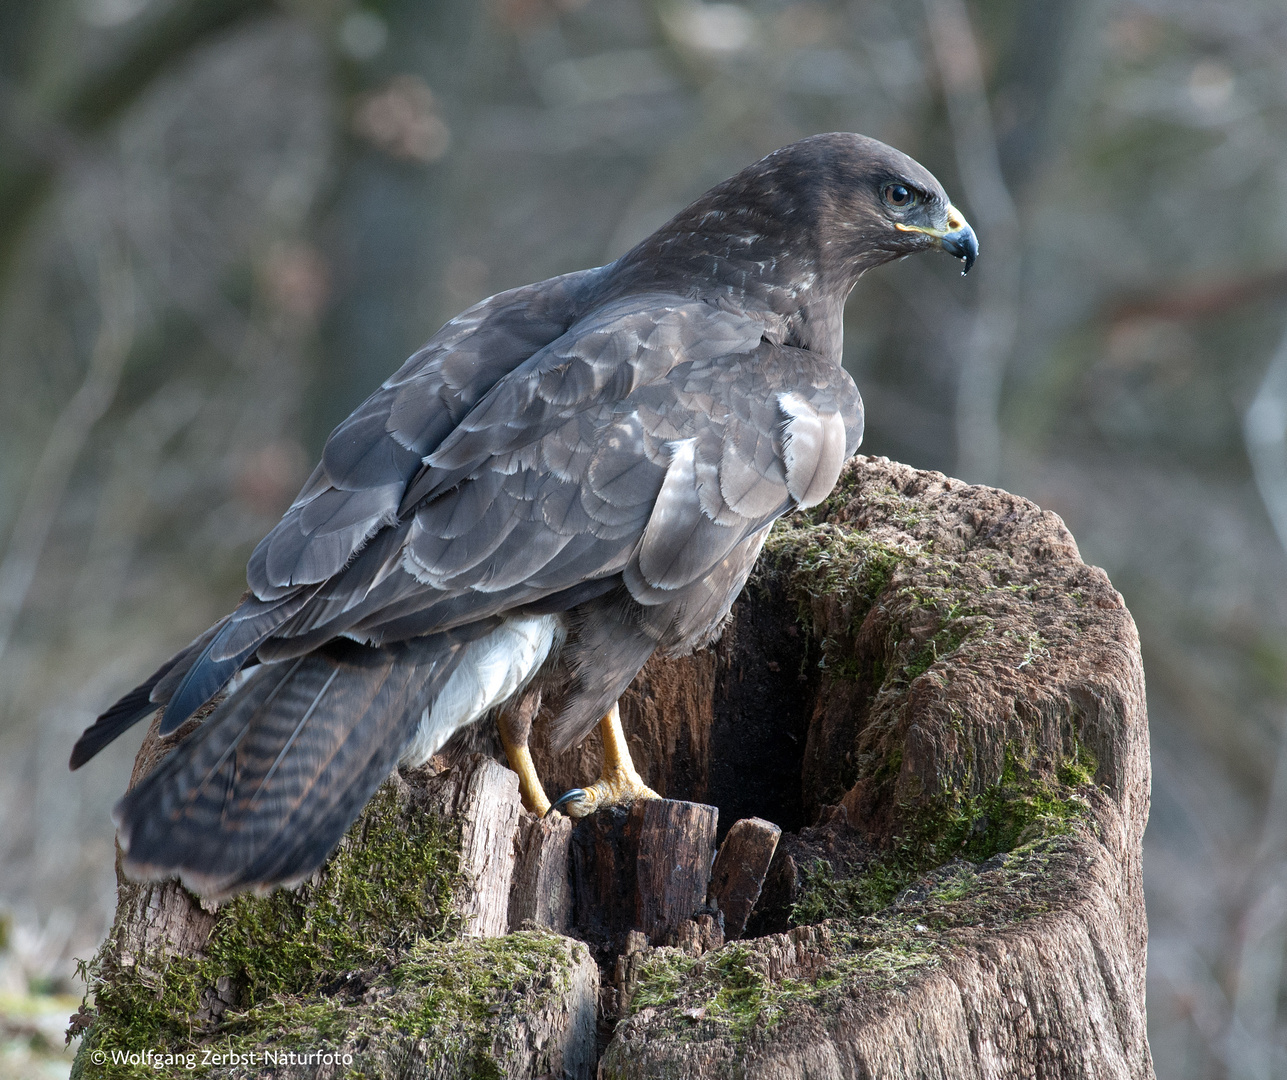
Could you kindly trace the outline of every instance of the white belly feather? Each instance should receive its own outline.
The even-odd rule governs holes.
[[[458,665],[431,706],[424,711],[416,732],[401,755],[400,764],[413,767],[423,764],[460,728],[476,720],[519,690],[543,664],[562,632],[558,616],[552,615],[510,618],[490,634],[467,645]]]

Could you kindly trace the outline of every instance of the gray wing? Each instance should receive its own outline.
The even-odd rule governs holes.
[[[161,730],[173,730],[253,655],[266,662],[300,656],[342,635],[378,646],[436,633],[537,604],[564,611],[624,584],[638,604],[655,609],[646,628],[652,648],[700,631],[706,607],[692,604],[690,593],[744,541],[793,505],[810,505],[824,498],[861,434],[861,404],[851,379],[835,364],[815,354],[773,343],[779,329],[773,317],[723,310],[692,299],[638,295],[601,308],[482,390],[459,393],[478,400],[444,437],[446,406],[426,408],[436,442],[410,481],[393,479],[409,470],[405,434],[376,437],[354,420],[373,448],[351,456],[351,475],[388,479],[353,492],[329,486],[316,499],[307,494],[255,553],[249,575],[256,590],[185,671],[167,706]],[[274,576],[274,542],[293,553],[292,573]],[[341,508],[317,528],[313,509],[329,497]],[[439,386],[450,365],[442,359],[419,392]],[[398,393],[384,423],[411,410]],[[338,564],[320,584],[302,581]],[[329,445],[350,446],[342,426]]]
[[[645,608],[668,605],[709,576],[740,545],[793,505],[812,505],[826,496],[861,437],[861,403],[851,378],[825,358],[766,340],[772,324],[757,316],[715,309],[699,301],[639,296],[600,311],[497,382],[430,455],[405,491],[399,516],[259,648],[264,660],[300,654],[341,633],[377,644],[414,637],[537,604],[566,609],[621,582]]]
[[[568,330],[602,271],[589,269],[489,297],[449,322],[329,436],[319,464],[286,514],[252,553],[247,579],[256,598],[275,600],[299,586],[319,583],[335,575],[378,530],[394,522],[409,479],[420,469],[423,460],[502,377]]]
[[[320,463],[289,510],[252,553],[246,573],[252,594],[202,646],[175,660],[166,681],[132,693],[104,714],[109,720],[72,760],[79,761],[158,706],[166,706],[160,732],[171,732],[224,685],[287,620],[300,613],[321,583],[332,580],[373,537],[395,521],[409,479],[421,468],[422,461],[500,379],[569,329],[579,316],[603,271],[596,269],[571,274],[489,297],[449,322],[329,436]]]

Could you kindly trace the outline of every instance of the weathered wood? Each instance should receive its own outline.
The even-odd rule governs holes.
[[[514,867],[514,841],[522,809],[517,774],[492,761],[484,761],[472,776],[456,814],[462,824],[461,868],[472,884],[473,894],[461,907],[465,934],[490,937],[504,935],[509,927],[510,884]]]
[[[625,937],[632,930],[634,877],[632,861],[626,849],[624,834],[627,814],[624,808],[612,807],[598,812],[576,823],[572,835],[571,843],[574,914],[573,935],[591,944],[600,958],[605,959],[621,951]]]
[[[120,874],[118,852],[118,894],[116,962],[126,969],[145,968],[157,958],[173,955],[201,956],[216,916],[204,908],[199,900],[176,882],[126,883]]]
[[[714,853],[718,816],[717,808],[701,804],[671,800],[648,799],[635,802],[628,815],[625,833],[628,846],[635,863],[634,928],[640,930],[654,943],[663,941],[704,906]]]
[[[719,812],[715,807],[664,799],[649,799],[636,801],[628,811],[616,808],[600,812],[579,822],[573,836],[573,855],[576,934],[593,943],[606,959],[621,950],[627,934],[638,930],[652,943],[662,943],[705,906]]]
[[[1149,765],[1143,677],[1134,623],[1103,572],[1084,565],[1062,521],[1020,498],[876,459],[858,458],[811,526],[776,531],[719,647],[710,761],[690,768],[715,792],[718,769],[739,772],[737,748],[718,735],[728,691],[752,677],[742,654],[777,664],[772,675],[802,678],[796,705],[781,695],[773,702],[778,725],[804,748],[796,767],[785,754],[760,765],[801,779],[802,820],[787,825],[749,930],[762,935],[700,957],[645,945],[622,962],[623,1016],[599,1066],[603,1080],[682,1075],[693,1080],[890,1077],[1153,1078],[1144,1017],[1145,928],[1140,853],[1148,807]],[[803,618],[809,649],[783,663],[757,643],[775,606],[781,619]],[[878,890],[910,873],[912,887],[881,909]],[[776,935],[795,919],[831,919]]]
[[[559,814],[542,817],[524,811],[515,840],[516,861],[509,903],[509,925],[511,930],[521,929],[527,924],[563,932],[570,928],[572,919],[572,899],[570,875],[570,844],[573,827],[572,819]]]
[[[508,1037],[493,1044],[493,1058],[506,1063],[504,1075],[515,1079],[546,1076],[569,1080],[592,1080],[598,1070],[597,1015],[600,996],[600,971],[589,951],[583,945],[564,938],[564,947],[568,949],[571,960],[566,969],[566,982],[542,1009],[528,1011],[516,1003],[509,1008],[513,1030]]]
[[[723,925],[723,916],[720,911],[713,914],[699,914],[681,921],[677,928],[668,934],[664,940],[666,946],[676,948],[691,956],[699,956],[706,952],[718,949],[724,945],[726,940]]]
[[[514,842],[522,809],[516,774],[484,755],[473,754],[428,783],[431,794],[426,808],[444,817],[461,821],[460,871],[463,879],[457,891],[457,905],[466,935],[488,937],[502,936],[509,928],[510,891],[515,861]]]
[[[706,1021],[705,1000],[680,997],[670,1009],[629,1009],[650,968],[667,961],[670,950],[639,947],[626,959],[618,978],[628,1018],[618,1025],[599,1074],[605,1080],[637,1080],[674,1073],[698,1080],[715,1078],[852,1080],[861,1077],[1100,1078],[1135,1080],[1152,1076],[1143,1011],[1133,989],[1137,976],[1122,923],[1119,866],[1113,855],[1123,838],[1122,821],[1105,797],[1095,799],[1096,821],[1108,827],[1102,844],[1082,835],[1055,854],[978,868],[984,890],[1011,875],[1041,879],[1030,897],[1034,914],[1009,925],[950,926],[932,931],[927,922],[957,915],[937,897],[958,886],[959,877],[938,873],[868,926],[870,936],[857,951],[824,927],[805,927],[748,941],[742,963],[769,987],[793,985],[809,988],[823,973],[857,972],[846,992],[831,999],[806,990],[795,1000],[784,993],[771,1030],[730,1038],[726,1027]],[[1074,899],[1066,896],[1070,877],[1083,892]],[[687,970],[696,982],[701,968]]]
[[[709,893],[711,899],[724,916],[724,936],[726,940],[734,940],[742,936],[753,908],[758,900],[782,831],[778,825],[760,818],[745,818],[735,822],[718,851],[712,872]]]

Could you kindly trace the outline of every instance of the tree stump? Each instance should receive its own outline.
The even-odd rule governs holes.
[[[570,928],[572,919],[572,891],[568,871],[573,821],[562,815],[540,818],[530,813],[524,813],[520,825],[520,833],[515,842],[517,863],[509,904],[509,927],[513,930],[522,929],[525,923],[564,932]]]
[[[80,1076],[133,1074],[110,1064],[111,1052],[218,1053],[209,1076],[262,1076],[268,1052],[332,1056],[280,1067],[277,1075],[656,1077],[1152,1077],[1144,1020],[1145,928],[1140,858],[1149,782],[1143,676],[1134,624],[1103,571],[1085,566],[1060,519],[1017,497],[877,459],[856,458],[827,502],[779,524],[719,643],[688,658],[651,660],[621,704],[638,771],[665,799],[571,823],[522,815],[510,774],[483,753],[392,777],[321,872],[298,890],[205,908],[177,885],[121,883],[116,924],[93,965],[96,1012],[76,1064]],[[533,755],[550,791],[581,785],[598,774],[598,737],[556,759],[540,741],[548,717],[536,721]],[[156,758],[151,740],[140,753],[140,775]],[[146,1075],[188,1074],[183,1060]]]

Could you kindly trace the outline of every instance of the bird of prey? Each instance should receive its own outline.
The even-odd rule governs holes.
[[[934,247],[973,264],[976,236],[933,175],[911,158],[867,136],[835,132],[789,144],[715,187],[613,263],[497,294],[452,319],[329,436],[319,463],[292,506],[250,556],[247,597],[237,607],[99,717],[73,748],[74,770],[136,721],[160,709],[159,734],[166,737],[210,702],[203,719],[115,808],[127,873],[144,880],[176,876],[210,897],[299,883],[317,869],[393,767],[425,763],[457,730],[494,712],[527,808],[550,809],[527,748],[534,690],[557,677],[567,689],[551,742],[562,750],[601,726],[606,754],[600,780],[558,801],[572,815],[654,794],[630,763],[615,702],[655,650],[682,655],[716,636],[778,516],[823,501],[861,440],[864,410],[854,382],[841,366],[842,306],[860,274],[883,263]]]

